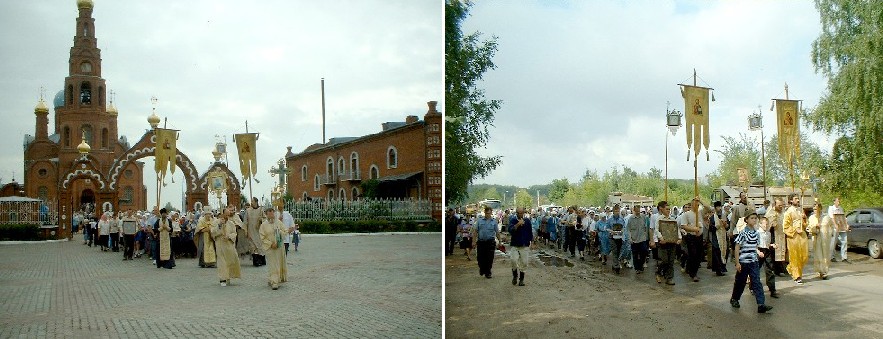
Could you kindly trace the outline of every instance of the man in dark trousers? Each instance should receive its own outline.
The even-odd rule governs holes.
[[[445,219],[445,235],[446,239],[445,250],[445,256],[453,254],[454,249],[456,245],[456,240],[457,228],[459,224],[459,220],[454,213],[454,208],[448,208],[447,213]]]
[[[472,238],[475,243],[476,251],[476,258],[479,268],[479,274],[489,279],[492,277],[492,266],[497,242],[499,239],[499,231],[497,219],[492,216],[492,207],[484,206],[484,215],[480,218],[476,220],[476,224],[474,228]]]

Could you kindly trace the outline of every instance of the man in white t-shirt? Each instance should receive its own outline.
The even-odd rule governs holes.
[[[840,250],[840,259],[844,262],[849,262],[847,256],[847,236],[850,229],[844,216],[844,211],[840,204],[841,204],[840,198],[836,197],[833,205],[829,206],[828,213],[831,219],[834,223],[835,228],[837,232],[837,236],[831,241],[831,248],[834,249],[837,242],[839,241],[841,247]],[[836,258],[832,258],[831,262],[836,261]]]

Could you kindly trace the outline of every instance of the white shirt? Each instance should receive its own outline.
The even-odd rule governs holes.
[[[842,207],[836,207],[835,205],[831,205],[828,209],[828,215],[833,219],[835,214],[845,214],[844,211]]]
[[[654,214],[655,218],[651,218],[651,226],[653,236],[652,237],[652,242],[657,243],[662,237],[661,233],[658,230],[659,221],[664,219],[664,216],[660,214]],[[682,239],[681,232],[678,232],[678,239]],[[668,220],[673,220],[670,215]]]
[[[683,213],[679,216],[677,220],[679,227],[681,230],[682,235],[686,235],[687,231],[683,229],[683,226],[686,225],[692,226],[696,224],[696,215],[694,211],[690,210]],[[698,226],[700,229],[700,234],[704,228],[703,223],[699,221]]]
[[[290,243],[291,241],[291,234],[287,232],[289,228],[293,227],[294,226],[294,222],[293,218],[289,212],[287,211],[283,211],[281,215],[283,224],[286,231],[283,238],[284,243]]]

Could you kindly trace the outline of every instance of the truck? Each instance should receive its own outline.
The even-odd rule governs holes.
[[[811,188],[802,189],[796,186],[793,191],[791,187],[779,186],[766,186],[766,194],[764,194],[764,185],[751,185],[747,187],[746,197],[748,201],[748,205],[757,208],[761,207],[765,200],[773,201],[777,198],[782,199],[787,207],[788,201],[788,196],[793,193],[802,194],[801,207],[805,210],[811,210],[815,202],[816,194]],[[711,198],[712,201],[720,201],[723,203],[731,202],[735,204],[739,202],[739,194],[746,191],[746,187],[742,186],[728,186],[724,185],[714,189]]]

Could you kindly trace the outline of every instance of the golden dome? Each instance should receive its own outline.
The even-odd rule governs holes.
[[[111,101],[106,111],[109,114],[114,116],[118,115],[118,112],[116,108]]]
[[[86,142],[85,138],[83,138],[81,142],[77,147],[78,150],[80,154],[87,154],[89,151],[90,153],[91,148]]]
[[[42,98],[41,98],[35,107],[35,113],[48,113],[48,108]]]
[[[77,5],[79,9],[83,9],[86,8],[90,9],[93,8],[93,4],[94,5],[92,0],[77,0]]]
[[[147,119],[152,128],[157,128],[158,125],[161,121],[160,117],[159,117],[153,112]]]

